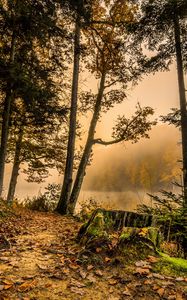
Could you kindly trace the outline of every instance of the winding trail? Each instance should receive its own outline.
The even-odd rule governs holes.
[[[167,277],[159,276],[155,277],[151,274],[138,276],[134,272],[134,266],[128,268],[117,264],[115,265],[105,258],[103,262],[93,263],[90,259],[89,255],[83,255],[80,263],[80,254],[83,250],[75,241],[76,235],[81,224],[76,221],[72,218],[59,216],[51,213],[27,212],[27,216],[20,219],[13,225],[18,227],[19,234],[9,237],[10,244],[10,248],[1,250],[0,253],[0,300],[39,300],[46,299],[53,300],[62,299],[77,300],[81,299],[88,300],[106,300],[141,299],[149,300],[154,299],[183,300],[185,297],[186,282]],[[97,260],[96,255],[93,259]]]

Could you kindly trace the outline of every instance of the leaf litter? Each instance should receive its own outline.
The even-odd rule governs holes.
[[[15,215],[3,223],[0,229],[0,236],[6,236],[9,247],[3,246],[0,252],[0,300],[28,300],[35,299],[39,300],[48,299],[52,300],[63,299],[75,300],[74,299],[94,300],[107,299],[105,300],[142,299],[153,299],[184,300],[186,296],[187,282],[185,278],[179,276],[175,278],[171,276],[166,276],[152,271],[152,266],[158,262],[159,258],[154,256],[150,256],[145,260],[138,261],[128,268],[124,264],[112,265],[112,257],[104,255],[102,258],[102,247],[96,248],[96,256],[91,257],[90,253],[84,255],[82,263],[79,256],[83,249],[76,243],[75,239],[79,228],[81,224],[72,218],[59,216],[55,214],[24,211],[24,214]],[[100,257],[100,261],[97,261],[96,257]],[[115,236],[113,242],[115,245]]]

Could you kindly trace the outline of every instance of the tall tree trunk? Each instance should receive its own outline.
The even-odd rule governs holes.
[[[10,111],[11,105],[13,98],[13,89],[12,91],[13,86],[12,82],[8,79],[7,85],[5,98],[3,111],[2,118],[1,138],[0,155],[0,196],[2,195],[3,189],[4,172],[5,168],[5,163],[7,148],[8,137],[9,131]],[[16,14],[13,17],[13,30],[11,44],[10,57],[9,61],[10,69],[13,65],[15,60],[16,40],[16,39],[15,16]],[[17,0],[15,9],[17,9],[19,0]]]
[[[17,181],[17,179],[19,174],[20,162],[21,164],[20,156],[22,144],[23,136],[24,127],[22,126],[20,129],[17,142],[16,141],[16,146],[14,160],[11,177],[9,187],[7,198],[7,201],[9,205],[11,205],[13,201],[14,198]]]
[[[75,147],[76,129],[77,107],[78,87],[79,75],[80,53],[80,29],[79,18],[78,16],[75,27],[74,48],[74,59],[73,78],[72,82],[71,103],[70,117],[69,126],[69,133],[67,151],[66,164],[62,189],[59,201],[57,207],[57,211],[62,214],[66,214],[67,210],[67,206],[70,196],[72,185],[74,155]]]
[[[175,43],[176,54],[177,66],[178,80],[179,90],[180,102],[181,120],[181,124],[182,144],[183,166],[183,175],[184,195],[184,206],[187,207],[187,115],[186,104],[185,85],[184,80],[183,63],[181,46],[180,29],[179,19],[177,15],[175,15],[174,19],[174,23]]]
[[[76,176],[76,177],[71,195],[69,202],[68,209],[68,213],[73,214],[74,212],[75,207],[80,191],[83,181],[87,164],[92,150],[93,142],[96,126],[98,121],[101,108],[101,105],[103,96],[106,73],[103,73],[101,78],[100,85],[93,114],[89,129],[88,135],[83,154],[80,162]]]
[[[181,123],[182,145],[183,167],[183,182],[184,200],[183,204],[184,208],[184,212],[183,217],[184,221],[184,225],[186,224],[187,216],[187,116],[186,103],[185,86],[184,79],[183,62],[181,46],[180,25],[178,15],[175,15],[174,20],[175,45],[176,53],[177,66],[178,78],[179,91],[180,101]],[[184,257],[187,258],[187,238],[185,234],[183,237],[183,241],[182,246],[183,244]]]

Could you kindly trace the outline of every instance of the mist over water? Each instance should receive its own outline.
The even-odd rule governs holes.
[[[179,161],[181,157],[180,134],[178,130],[171,126],[162,125],[154,128],[150,134],[150,139],[142,139],[138,144],[122,144],[109,147],[99,147],[94,150],[93,163],[88,167],[82,191],[79,198],[79,203],[84,202],[88,199],[95,199],[98,204],[110,209],[136,210],[139,204],[147,204],[152,205],[152,201],[146,193],[157,194],[162,189],[175,191],[176,187],[172,182],[176,181],[180,183],[181,177],[181,166]]]
[[[140,190],[136,192],[131,191],[119,192],[114,192],[104,191],[106,192],[98,191],[83,191],[80,193],[79,202],[77,209],[78,211],[81,204],[81,203],[85,203],[92,199],[100,206],[107,209],[119,210],[136,211],[138,205],[143,204],[147,204],[151,206],[152,202],[150,198],[145,191],[140,191]]]
[[[150,139],[143,139],[138,143],[133,145],[128,143],[108,147],[100,146],[94,147],[93,152],[93,159],[90,166],[87,168],[83,186],[79,198],[79,202],[77,206],[78,210],[81,204],[93,199],[101,206],[110,209],[119,209],[132,211],[137,209],[137,205],[145,203],[150,205],[152,204],[147,192],[153,194],[157,193],[162,189],[174,191],[175,187],[172,182],[177,180],[180,184],[181,176],[181,166],[179,161],[181,157],[180,134],[178,130],[171,126],[161,125],[163,126],[157,126],[150,132]],[[51,174],[43,184],[29,183],[25,182],[25,175],[20,172],[16,193],[16,197],[22,199],[35,196],[43,192],[48,183],[62,183],[62,176],[59,176],[56,171],[51,171]],[[11,170],[10,164],[6,170],[5,194],[6,194]]]

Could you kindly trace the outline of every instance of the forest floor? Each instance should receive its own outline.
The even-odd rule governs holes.
[[[100,300],[145,299],[149,300],[154,299],[159,299],[178,300],[187,299],[187,274],[164,275],[155,270],[154,264],[160,259],[152,256],[143,261],[137,261],[130,264],[105,256],[101,256],[98,252],[94,255],[84,254],[84,249],[76,243],[75,239],[81,223],[72,218],[49,213],[33,212],[24,210],[18,214],[14,214],[9,217],[0,218],[0,300],[9,300],[20,299],[25,300],[34,299],[38,300],[46,299],[53,300],[62,299],[77,300],[81,299],[88,300]],[[96,264],[97,256],[100,258]]]

